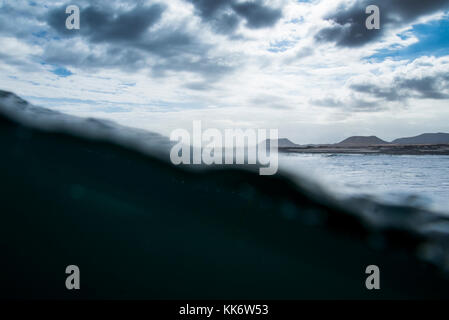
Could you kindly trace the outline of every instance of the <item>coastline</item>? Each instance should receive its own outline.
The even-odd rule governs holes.
[[[397,145],[399,144],[391,145],[341,145],[336,144],[332,145],[316,145],[310,146],[288,147],[279,147],[279,152],[284,153],[320,154],[332,153],[333,154],[378,154],[401,155],[449,155],[449,144],[437,144],[415,145]]]

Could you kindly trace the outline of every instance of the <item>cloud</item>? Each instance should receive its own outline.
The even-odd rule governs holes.
[[[449,76],[441,74],[434,74],[436,75],[417,78],[404,78],[398,77],[388,84],[388,87],[379,85],[372,83],[368,84],[352,85],[351,89],[361,93],[366,93],[378,98],[381,98],[390,101],[395,101],[406,100],[410,98],[421,99],[449,99],[449,94],[447,90],[449,83]]]
[[[65,27],[65,23],[67,15],[65,11],[66,5],[52,10],[48,15],[48,24],[61,34],[67,36],[80,34],[88,38],[92,42],[100,43],[103,42],[130,42],[142,39],[146,31],[153,25],[160,20],[165,9],[165,7],[159,4],[155,4],[148,6],[136,5],[132,10],[117,13],[109,9],[92,6],[82,9],[82,27],[79,31],[69,30]]]
[[[246,21],[246,27],[250,29],[257,29],[271,27],[275,25],[282,17],[282,10],[278,8],[273,8],[263,4],[260,2],[239,2],[235,0],[216,0],[212,1],[208,0],[186,0],[193,4],[198,15],[202,18],[203,22],[210,24],[215,32],[225,34],[232,34],[236,31],[242,19]]]
[[[40,18],[46,10],[46,8],[32,6],[28,1],[20,0],[15,1],[0,1],[0,34],[2,34],[10,37],[13,35],[18,38],[24,39],[28,39],[32,38],[38,27],[40,22]]]
[[[442,100],[449,99],[449,58],[434,58],[422,57],[406,65],[399,68],[391,74],[378,77],[369,77],[365,79],[358,80],[357,78],[350,81],[349,87],[356,92],[366,94],[373,97],[383,99],[389,101],[405,101],[409,99],[429,99]]]
[[[208,91],[212,89],[212,87],[208,82],[202,81],[201,82],[197,81],[198,82],[191,82],[184,85],[185,88],[196,91]]]
[[[372,96],[390,101],[395,101],[402,100],[405,98],[400,92],[400,88],[393,85],[393,83],[389,84],[388,87],[381,87],[376,84],[372,83],[365,83],[361,84],[354,84],[349,87],[357,92],[362,93],[366,93]]]
[[[196,10],[197,14],[201,17],[203,21],[210,24],[215,32],[225,34],[230,34],[234,32],[237,28],[240,22],[239,17],[229,8],[233,1],[234,0],[217,0],[213,1],[205,0],[186,0],[193,4]]]
[[[421,57],[411,62],[403,61],[387,61],[368,66],[372,71],[360,72],[346,80],[344,85],[337,90],[330,87],[325,95],[308,99],[311,105],[349,112],[382,112],[388,110],[398,110],[398,108],[409,108],[414,105],[421,104],[417,101],[430,99],[435,101],[431,104],[449,99],[449,57]]]
[[[331,25],[322,29],[315,35],[315,39],[320,42],[335,42],[338,46],[345,47],[360,47],[378,39],[385,34],[387,30],[403,27],[414,22],[419,18],[436,12],[440,10],[445,10],[449,9],[449,0],[428,0],[424,1],[420,0],[379,0],[375,2],[368,0],[359,0],[342,3],[332,12],[327,14],[325,18]],[[373,4],[377,5],[380,10],[381,22],[381,26],[380,30],[368,30],[364,24],[368,16],[365,12],[366,7]]]
[[[311,104],[319,107],[336,108],[341,109],[352,112],[377,112],[382,111],[386,109],[379,101],[362,99],[350,94],[350,95],[343,99],[335,97],[327,97],[315,99],[309,99]]]
[[[255,97],[250,100],[250,105],[252,105],[257,108],[268,108],[276,110],[291,110],[295,108],[293,107],[289,101],[284,98],[283,97],[270,94],[260,94],[259,96]]]
[[[324,97],[326,98],[322,98],[310,99],[310,103],[317,106],[328,107],[340,107],[345,104],[344,103],[344,102],[336,98],[332,97]]]
[[[310,138],[328,140],[325,133],[336,127],[353,130],[377,130],[391,120],[390,131],[396,131],[399,123],[408,130],[419,127],[419,123],[440,123],[438,131],[447,128],[449,111],[447,107],[449,62],[443,59],[427,57],[411,61],[424,55],[444,57],[446,50],[436,56],[434,42],[443,47],[444,24],[421,30],[419,35],[412,24],[429,26],[432,19],[440,19],[448,1],[410,1],[320,0],[308,1],[286,0],[118,0],[36,1],[32,6],[28,0],[0,0],[0,86],[47,106],[83,116],[111,118],[130,125],[156,129],[166,134],[173,128],[189,125],[193,119],[208,119],[213,126],[220,120],[263,127],[277,127],[282,131],[289,128],[293,140]],[[368,32],[365,28],[365,5],[378,3],[381,10],[381,30]],[[67,4],[77,4],[81,10],[81,30],[65,29]],[[413,45],[426,48],[413,55],[397,55],[399,48],[408,48]],[[392,59],[373,54],[387,48]],[[306,127],[310,129],[309,138],[301,138]],[[440,34],[438,39],[425,37],[429,34]]]
[[[48,63],[85,68],[119,68],[127,72],[133,72],[137,70],[148,69],[153,76],[163,76],[169,71],[187,72],[197,74],[212,81],[214,76],[218,79],[224,74],[233,70],[229,63],[224,65],[208,55],[213,46],[206,43],[199,37],[185,28],[185,24],[181,21],[177,24],[171,24],[167,25],[162,22],[167,6],[156,3],[151,5],[143,5],[139,4],[114,8],[104,4],[100,7],[98,4],[93,6],[89,5],[81,8],[81,30],[68,30],[65,26],[65,20],[68,16],[65,12],[66,4],[50,11],[46,17],[49,25],[63,40],[47,45],[44,56]],[[69,49],[64,48],[71,42]]]
[[[282,10],[278,9],[267,7],[255,2],[245,2],[243,3],[234,3],[232,6],[235,12],[246,19],[248,28],[255,28],[253,29],[271,27],[276,24],[278,20],[282,17]]]

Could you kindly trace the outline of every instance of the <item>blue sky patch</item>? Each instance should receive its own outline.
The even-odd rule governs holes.
[[[384,49],[373,55],[367,58],[381,61],[387,58],[392,58],[396,60],[407,59],[415,59],[421,56],[431,56],[440,57],[449,54],[449,17],[446,16],[445,18],[440,20],[431,22],[426,24],[422,24],[414,25],[411,31],[406,31],[413,33],[420,41],[405,48],[394,48]],[[398,34],[403,39],[407,37],[403,34]]]
[[[73,75],[73,73],[67,69],[63,67],[59,67],[54,69],[53,68],[52,73],[53,73],[58,76],[63,77],[67,77]]]

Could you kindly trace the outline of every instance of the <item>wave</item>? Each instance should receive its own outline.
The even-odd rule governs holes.
[[[108,121],[78,118],[32,105],[13,94],[2,91],[0,95],[0,143],[2,150],[0,160],[0,242],[2,246],[2,262],[0,266],[1,298],[45,298],[71,299],[75,296],[64,288],[64,270],[67,265],[79,265],[82,276],[82,288],[75,298],[88,299],[197,299],[206,298],[247,299],[448,298],[448,279],[449,218],[419,207],[387,204],[365,198],[338,200],[306,178],[295,179],[283,173],[272,176],[259,176],[256,171],[238,167],[214,167],[194,171],[174,166],[167,160],[171,142],[158,134],[124,127]],[[381,271],[381,291],[368,291],[364,285],[366,265],[378,265]]]

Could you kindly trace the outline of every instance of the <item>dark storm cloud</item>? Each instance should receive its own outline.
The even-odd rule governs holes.
[[[400,82],[400,86],[404,89],[413,91],[419,94],[421,98],[440,99],[449,99],[449,95],[442,92],[443,88],[446,89],[449,81],[449,76],[445,75],[444,76],[432,77],[425,77],[421,79],[406,79]],[[445,84],[442,89],[442,84]]]
[[[186,0],[193,4],[199,12],[202,17],[206,19],[209,19],[215,16],[217,12],[224,8],[226,8],[231,4],[232,4],[234,0],[213,0],[215,1],[207,0]]]
[[[449,75],[442,73],[435,73],[434,75],[417,78],[409,78],[397,77],[386,87],[382,87],[374,83],[354,84],[349,87],[358,93],[365,93],[375,97],[384,99],[390,101],[401,101],[409,98],[426,99],[435,99],[439,100],[444,99],[449,99],[449,93],[447,89],[449,86]]]
[[[246,19],[248,28],[261,28],[270,27],[276,24],[276,23],[282,16],[282,11],[279,9],[275,9],[267,7],[255,2],[246,2],[242,3],[237,3],[232,6],[235,12]]]
[[[213,82],[235,70],[241,62],[237,56],[220,56],[214,51],[215,45],[202,38],[202,34],[189,28],[189,24],[183,17],[166,25],[164,19],[170,7],[162,1],[100,0],[94,1],[78,0],[74,3],[68,1],[64,3],[41,2],[25,5],[18,5],[13,2],[5,3],[0,11],[0,32],[15,36],[23,41],[40,46],[43,54],[33,55],[33,59],[44,65],[55,65],[68,68],[72,67],[99,71],[103,68],[118,69],[128,72],[146,70],[153,76],[164,76],[172,72],[194,73],[199,76],[199,82],[204,81]],[[255,29],[273,26],[282,16],[282,10],[266,5],[264,1],[219,0],[184,0],[193,4],[196,14],[200,16],[203,22],[209,24],[215,32],[228,35],[232,39],[242,37],[235,32],[240,25]],[[81,23],[80,30],[70,30],[66,29],[67,5],[77,4],[80,9]],[[208,87],[196,86],[197,91]]]
[[[102,45],[103,50],[99,53],[94,50],[87,54],[79,53],[72,53],[56,45],[48,46],[45,51],[47,62],[57,64],[70,65],[82,68],[99,68],[103,67],[118,68],[127,71],[133,71],[145,68],[149,69],[153,76],[163,76],[169,71],[175,71],[197,73],[211,81],[220,77],[226,73],[232,71],[232,67],[221,65],[216,61],[207,57],[212,46],[203,42],[198,36],[185,30],[182,25],[172,25],[161,28],[155,25],[163,19],[166,6],[155,4],[148,6],[139,5],[127,10],[112,10],[107,4],[103,6],[95,5],[81,8],[81,25],[80,30],[68,30],[65,26],[65,21],[69,15],[65,13],[65,5],[51,11],[47,17],[48,24],[63,38],[81,38],[89,44],[91,49],[98,45]],[[205,10],[205,14],[210,11],[214,12],[216,4]],[[147,61],[151,57],[155,58],[150,63]]]
[[[241,20],[245,20],[247,28],[256,29],[270,27],[274,26],[282,16],[282,10],[264,5],[261,1],[257,2],[248,1],[246,2],[239,2],[235,0],[186,0],[194,5],[198,14],[204,22],[209,23],[216,32],[226,34],[232,34],[238,26]]]
[[[82,26],[79,31],[69,30],[65,27],[65,21],[68,16],[65,12],[65,6],[52,10],[48,16],[48,24],[61,34],[66,35],[77,35],[77,33],[87,37],[93,42],[133,41],[141,38],[148,29],[150,27],[160,20],[166,7],[156,4],[148,7],[137,6],[132,10],[116,14],[111,10],[93,6],[82,9]]]
[[[352,47],[362,46],[379,38],[386,30],[397,27],[400,27],[412,22],[418,18],[425,15],[431,14],[440,10],[445,10],[449,9],[449,0],[374,0],[360,0],[354,2],[347,6],[342,5],[336,11],[326,16],[326,19],[333,22],[333,26],[322,29],[318,32],[315,38],[319,41],[334,42],[339,46]],[[368,16],[365,12],[367,6],[376,5],[380,8],[381,26],[380,30],[368,30],[365,25],[365,21]]]
[[[178,29],[174,28],[170,29],[159,30],[156,32],[149,33],[145,38],[133,44],[136,48],[146,51],[164,58],[167,58],[175,56],[182,56],[186,54],[193,55],[202,55],[210,49],[209,45],[203,43],[192,35]]]
[[[210,24],[215,32],[225,34],[231,34],[235,31],[239,24],[240,19],[236,13],[230,8],[234,0],[217,0],[213,1],[207,0],[186,0],[194,5],[197,13],[201,18],[205,22]]]
[[[214,18],[211,23],[213,28],[215,32],[223,34],[232,34],[237,28],[239,24],[240,20],[238,16],[236,14],[232,13],[222,13],[214,17]]]

